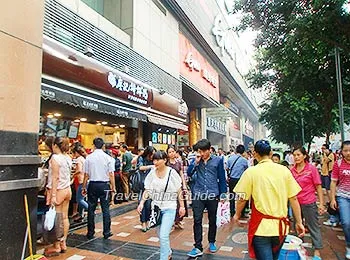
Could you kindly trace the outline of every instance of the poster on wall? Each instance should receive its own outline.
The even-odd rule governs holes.
[[[171,145],[172,143],[172,137],[169,133],[168,136],[167,144]]]
[[[152,143],[157,143],[158,140],[158,136],[157,132],[152,132]]]
[[[172,145],[176,145],[176,136],[175,135],[171,135],[171,143]]]
[[[78,122],[76,122],[72,121],[70,125],[69,131],[68,134],[68,138],[71,138],[76,139],[78,135],[79,127],[80,123]]]
[[[162,133],[158,133],[158,139],[157,143],[161,144],[163,141],[163,134]]]
[[[184,134],[182,135],[178,135],[178,146],[189,146],[189,136],[188,134]]]
[[[168,135],[167,134],[163,134],[163,139],[162,143],[165,144],[167,144],[167,139],[168,141],[167,137]]]

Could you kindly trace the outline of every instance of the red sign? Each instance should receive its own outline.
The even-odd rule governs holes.
[[[179,35],[180,55],[180,71],[181,75],[187,79],[202,91],[215,100],[215,101],[220,102],[219,87],[219,78],[218,74],[209,63],[193,46],[189,40],[185,36],[180,33]]]

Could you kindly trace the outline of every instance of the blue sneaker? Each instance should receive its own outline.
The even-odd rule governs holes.
[[[215,244],[216,243],[209,243],[209,250],[212,254],[213,253],[217,252],[217,248]]]
[[[203,252],[197,248],[193,248],[188,254],[187,252],[187,256],[194,258],[200,256],[204,255],[203,254]]]

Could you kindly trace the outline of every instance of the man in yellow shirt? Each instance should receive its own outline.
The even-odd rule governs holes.
[[[279,252],[288,230],[287,207],[288,199],[295,215],[296,229],[301,237],[305,232],[302,222],[300,207],[296,196],[301,190],[288,168],[272,162],[271,157],[272,156],[271,147],[268,141],[260,140],[254,145],[254,157],[259,161],[258,165],[248,168],[243,174],[234,191],[238,195],[237,208],[233,221],[238,221],[241,213],[247,200],[251,199],[252,203],[252,214],[248,229],[248,238],[249,254],[251,258],[255,258],[259,260],[278,259]]]

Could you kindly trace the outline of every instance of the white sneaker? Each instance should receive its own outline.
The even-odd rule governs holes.
[[[329,219],[326,221],[322,223],[327,226],[336,227],[337,225],[337,223],[335,223],[331,222]]]
[[[350,259],[350,248],[347,247],[346,250],[346,256],[345,254],[346,259]]]

